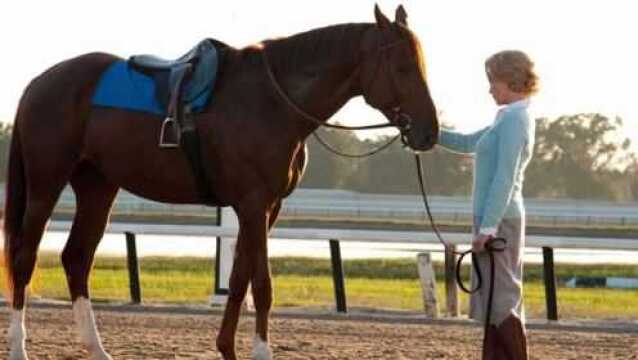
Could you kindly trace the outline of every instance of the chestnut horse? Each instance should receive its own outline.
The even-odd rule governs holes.
[[[235,336],[241,306],[250,281],[253,290],[256,313],[256,331],[253,358],[267,359],[272,357],[268,342],[268,320],[272,302],[272,289],[267,250],[267,235],[277,218],[283,199],[291,193],[302,176],[306,161],[305,139],[321,125],[309,120],[315,118],[325,122],[350,99],[360,95],[402,131],[406,143],[416,152],[433,148],[438,136],[437,114],[426,83],[423,60],[418,39],[408,28],[404,8],[398,7],[393,23],[375,6],[376,23],[334,25],[240,49],[224,48],[213,99],[195,119],[200,138],[202,161],[210,178],[209,186],[220,206],[232,206],[239,218],[239,232],[228,300],[217,340],[217,347],[224,359],[236,359]],[[90,53],[59,63],[33,80],[23,94],[17,111],[11,145],[5,216],[5,262],[9,279],[11,307],[8,339],[11,359],[26,359],[24,318],[25,290],[33,273],[40,241],[53,208],[63,188],[69,183],[75,192],[77,205],[72,227],[61,257],[67,278],[75,321],[83,343],[92,359],[109,359],[96,329],[87,282],[97,246],[108,222],[111,207],[119,187],[154,201],[186,204],[201,203],[197,183],[185,154],[181,149],[161,149],[157,141],[162,120],[156,115],[91,105],[92,96],[101,75],[118,57],[103,53]],[[409,121],[400,125],[397,119]]]

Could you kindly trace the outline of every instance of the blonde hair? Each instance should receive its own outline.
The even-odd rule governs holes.
[[[485,70],[490,81],[497,80],[505,82],[508,86],[510,90],[527,95],[532,95],[538,92],[539,88],[539,79],[534,68],[534,64],[531,60],[528,55],[521,51],[517,50],[506,50],[497,53],[489,57],[485,63]]]

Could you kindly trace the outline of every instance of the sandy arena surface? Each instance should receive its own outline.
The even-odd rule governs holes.
[[[275,313],[271,322],[271,341],[275,359],[478,359],[481,329],[462,321],[416,321],[386,320],[305,314]],[[137,311],[123,311],[119,307],[97,308],[96,314],[105,347],[115,359],[218,359],[219,355],[214,350],[214,340],[221,321],[220,311],[184,311],[141,308]],[[534,326],[529,331],[531,359],[638,359],[638,329],[634,327],[618,331],[587,327]],[[85,359],[87,354],[77,341],[69,304],[63,307],[30,307],[27,313],[27,349],[32,359]],[[251,349],[254,319],[245,313],[240,324],[237,340],[238,355],[242,359],[249,359]],[[2,331],[0,358],[7,358],[6,330],[8,323],[8,313],[5,305],[0,320]]]

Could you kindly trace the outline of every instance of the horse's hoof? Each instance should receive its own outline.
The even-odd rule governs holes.
[[[28,357],[25,350],[23,349],[12,349],[10,352],[8,359],[11,360],[28,360]]]
[[[87,349],[87,350],[89,354],[88,358],[91,360],[113,360],[111,356],[105,351],[101,345],[99,346],[91,349]]]
[[[90,355],[90,359],[93,360],[113,360],[112,357],[105,352],[100,352],[102,353],[95,353]]]
[[[252,360],[272,360],[272,353],[270,348],[267,342],[260,340],[259,336],[255,336],[254,341],[254,345],[252,355]]]

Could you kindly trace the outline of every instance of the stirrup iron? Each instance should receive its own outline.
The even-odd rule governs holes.
[[[179,125],[173,117],[167,116],[163,122],[161,128],[159,143],[159,148],[174,148],[179,147],[180,139],[180,134]],[[173,133],[172,137],[169,135],[169,139],[165,138],[168,133],[166,130],[168,127]]]

